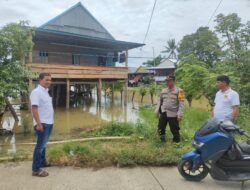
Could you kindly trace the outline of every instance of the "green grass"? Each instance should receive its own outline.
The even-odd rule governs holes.
[[[58,165],[71,165],[85,167],[92,166],[97,167],[101,167],[113,165],[126,166],[142,165],[163,166],[168,166],[177,164],[182,154],[190,150],[191,150],[191,143],[194,133],[209,117],[209,113],[201,109],[189,108],[185,109],[185,116],[181,124],[181,137],[182,141],[178,144],[172,143],[172,136],[168,127],[167,130],[167,142],[163,143],[160,141],[157,133],[157,128],[158,120],[154,113],[153,108],[141,108],[139,114],[143,121],[135,124],[133,123],[125,123],[113,122],[108,124],[103,128],[99,129],[92,134],[94,136],[131,136],[132,138],[128,140],[112,141],[100,141],[76,143],[68,143],[61,145],[57,145],[49,149],[48,155],[51,162]]]

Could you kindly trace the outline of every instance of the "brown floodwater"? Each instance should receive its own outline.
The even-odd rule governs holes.
[[[131,94],[128,95],[128,105],[124,106],[121,102],[119,93],[117,93],[113,104],[108,96],[106,99],[103,95],[101,107],[97,107],[96,99],[96,95],[94,93],[92,98],[81,98],[81,100],[78,104],[73,106],[68,110],[64,108],[55,108],[55,121],[53,131],[50,140],[61,140],[79,138],[83,137],[88,133],[97,128],[103,127],[106,123],[111,121],[124,122],[136,122],[140,119],[138,113],[139,106],[141,105],[138,101],[139,97],[136,97],[134,102],[132,105],[131,98]],[[8,135],[0,136],[0,155],[5,156],[11,154],[15,154],[25,152],[29,152],[29,153],[33,150],[33,146],[21,145],[18,144],[22,143],[26,143],[35,142],[36,138],[34,133],[31,113],[28,111],[20,110],[19,106],[15,106],[19,118],[19,122],[15,123],[13,118],[10,112],[5,113],[2,124],[2,128],[14,131],[13,132],[13,135]],[[150,97],[145,96],[144,100],[144,104],[150,104]]]

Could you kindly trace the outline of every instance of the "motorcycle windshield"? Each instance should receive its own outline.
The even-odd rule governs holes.
[[[200,136],[204,136],[208,135],[212,133],[218,132],[219,131],[218,124],[215,120],[210,120],[206,122],[196,133],[196,135]]]

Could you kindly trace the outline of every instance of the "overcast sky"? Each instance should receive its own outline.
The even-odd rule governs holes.
[[[129,52],[129,56],[134,56],[153,57],[153,46],[155,50],[155,55],[158,55],[162,50],[168,39],[175,38],[178,42],[185,35],[196,31],[198,27],[207,25],[209,19],[221,0],[157,0],[156,6],[148,36],[145,42],[147,44],[142,49],[138,48]],[[145,35],[152,8],[155,0],[81,0],[82,3],[93,15],[117,40],[121,40],[142,43]],[[39,26],[79,2],[79,0],[0,0],[0,27],[10,22],[17,22],[21,20],[29,20],[32,26]],[[216,14],[223,13],[223,14],[236,13],[241,17],[243,22],[250,20],[250,0],[223,0]],[[145,60],[143,59],[129,59],[129,66],[138,66]],[[208,27],[213,28],[214,24],[212,21]]]

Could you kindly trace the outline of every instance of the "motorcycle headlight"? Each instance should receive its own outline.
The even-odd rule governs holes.
[[[198,142],[194,140],[193,139],[192,146],[195,148],[200,148],[205,144],[202,142]]]

